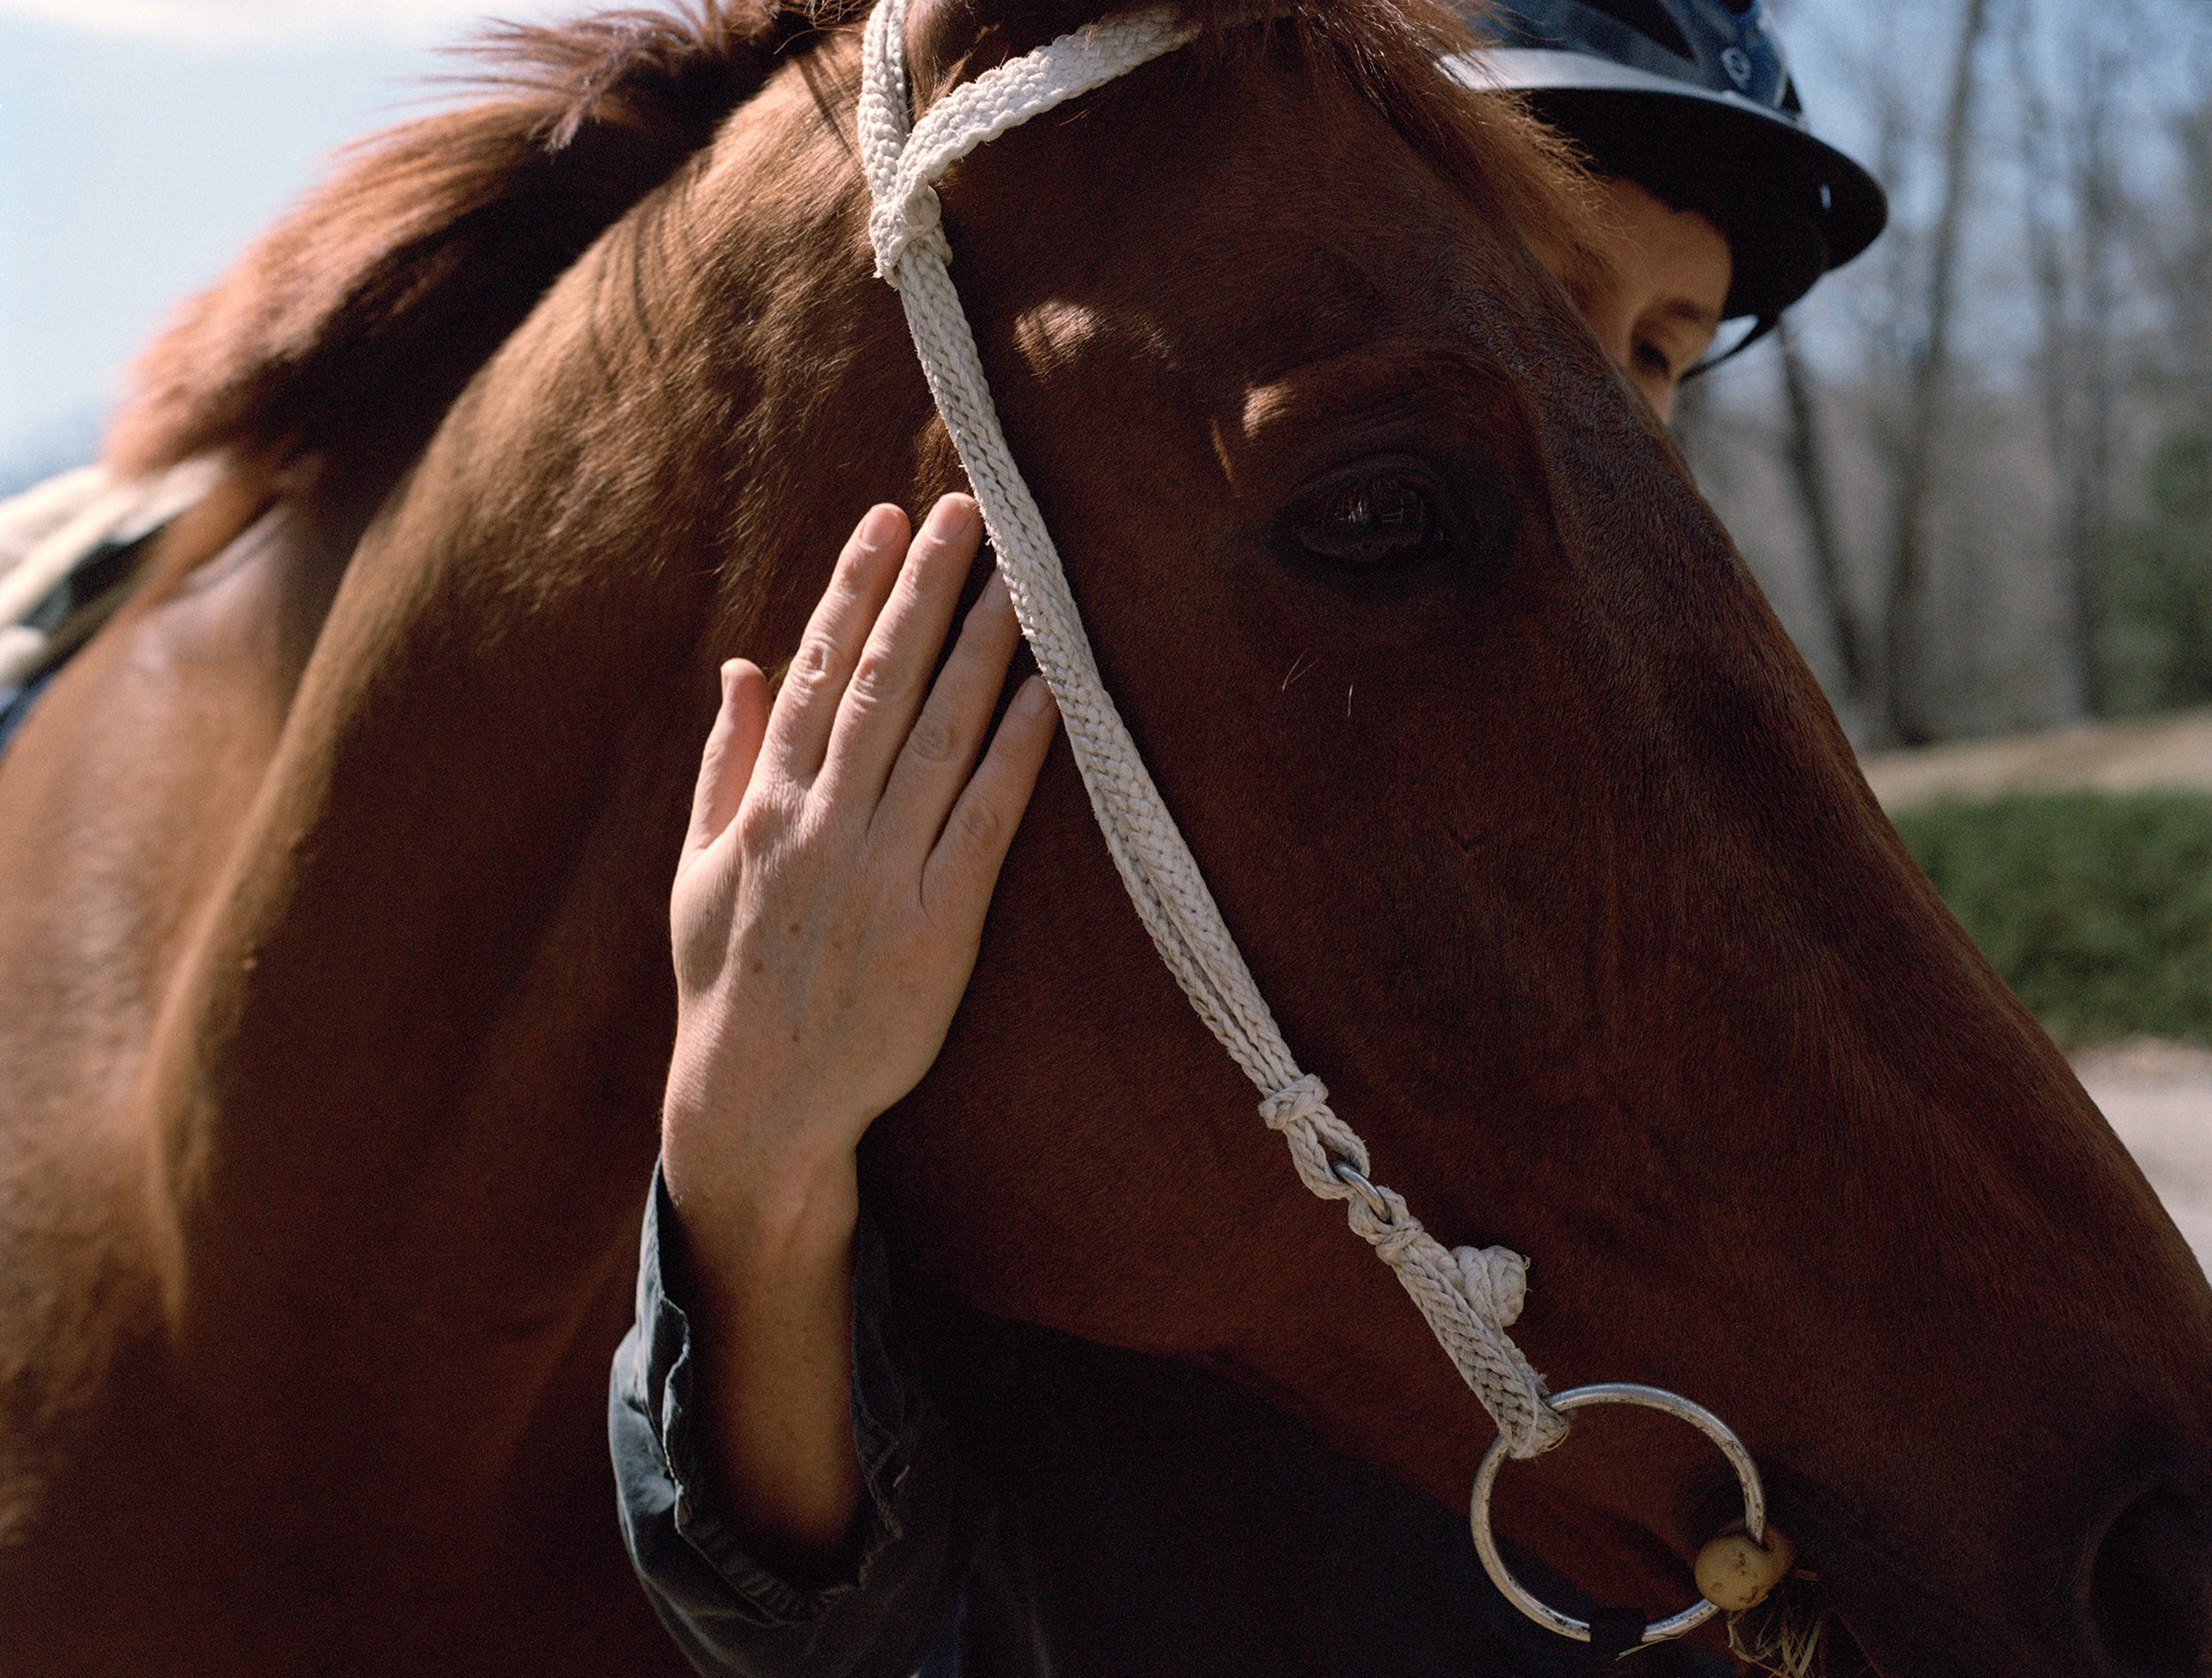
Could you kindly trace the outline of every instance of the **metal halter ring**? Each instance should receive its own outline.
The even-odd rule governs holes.
[[[1329,1169],[1334,1177],[1364,1201],[1372,1215],[1386,1224],[1392,1221],[1391,1209],[1373,1183],[1363,1174],[1343,1159],[1332,1157],[1329,1160]]]
[[[1765,1496],[1757,1468],[1740,1438],[1713,1413],[1695,1403],[1658,1388],[1630,1383],[1605,1383],[1584,1387],[1551,1398],[1552,1408],[1563,1412],[1598,1405],[1624,1404],[1658,1410],[1694,1426],[1717,1446],[1736,1474],[1743,1492],[1745,1528],[1755,1542],[1764,1543],[1766,1526]],[[1558,1612],[1532,1595],[1513,1576],[1500,1553],[1491,1523],[1490,1504],[1497,1475],[1507,1457],[1507,1441],[1502,1434],[1484,1456],[1474,1482],[1471,1502],[1471,1520],[1475,1544],[1486,1573],[1503,1595],[1529,1619],[1563,1637],[1586,1643],[1591,1640],[1591,1624]],[[1646,1646],[1683,1636],[1720,1611],[1715,1603],[1702,1601],[1671,1618],[1647,1626],[1640,1643]]]

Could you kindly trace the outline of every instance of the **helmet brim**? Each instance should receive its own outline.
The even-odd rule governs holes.
[[[1653,187],[1663,197],[1693,173],[1701,179],[1695,207],[1713,213],[1734,250],[1738,272],[1728,304],[1729,317],[1776,315],[1801,298],[1819,279],[1862,256],[1888,224],[1888,195],[1872,176],[1847,155],[1816,137],[1789,115],[1735,95],[1707,89],[1578,51],[1505,49],[1449,60],[1446,68],[1466,86],[1524,93],[1543,116],[1583,148],[1599,168]]]

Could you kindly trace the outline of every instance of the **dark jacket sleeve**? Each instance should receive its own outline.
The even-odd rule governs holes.
[[[954,1459],[947,1430],[893,1359],[885,1336],[887,1293],[880,1241],[864,1218],[856,1241],[853,1422],[865,1489],[859,1526],[845,1560],[830,1578],[798,1582],[778,1576],[744,1551],[703,1475],[693,1386],[695,1370],[679,1254],[664,1254],[660,1233],[673,1219],[657,1171],[643,1229],[635,1320],[612,1362],[609,1429],[624,1537],[641,1581],[670,1633],[702,1673],[740,1678],[910,1678],[951,1624],[986,1511]]]

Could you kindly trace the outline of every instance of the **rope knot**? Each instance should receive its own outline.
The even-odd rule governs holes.
[[[1340,1173],[1343,1167],[1363,1181],[1370,1168],[1369,1154],[1362,1139],[1330,1109],[1326,1087],[1314,1074],[1304,1074],[1263,1099],[1259,1108],[1267,1126],[1285,1137],[1302,1182],[1316,1196],[1331,1201],[1344,1201],[1374,1194],[1372,1188],[1361,1189]]]
[[[1379,1257],[1394,1269],[1402,1267],[1429,1237],[1425,1228],[1405,1210],[1402,1198],[1386,1189],[1386,1215],[1378,1213],[1356,1200],[1347,1215],[1356,1232],[1372,1245]]]
[[[1524,1256],[1500,1246],[1482,1249],[1463,1246],[1453,1250],[1459,1288],[1482,1320],[1502,1329],[1509,1328],[1520,1318],[1525,1304],[1528,1263]]]
[[[1268,1128],[1286,1134],[1295,1125],[1311,1126],[1321,1114],[1328,1112],[1328,1090],[1318,1076],[1308,1073],[1277,1092],[1263,1097],[1259,1108]]]
[[[953,252],[943,229],[941,204],[934,186],[918,181],[910,192],[902,197],[887,197],[876,204],[870,219],[870,236],[875,254],[877,276],[895,285],[899,269],[910,250],[918,247],[949,265]]]

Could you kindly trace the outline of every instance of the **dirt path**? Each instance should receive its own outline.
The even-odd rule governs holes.
[[[2076,1066],[2089,1091],[2137,1158],[2201,1262],[2212,1272],[2212,1051],[2147,1041],[2079,1057]]]
[[[1895,812],[1947,795],[1976,799],[2018,789],[2084,789],[2118,792],[2170,787],[2212,790],[2212,712],[2199,712],[2137,722],[2087,726],[2052,734],[1945,745],[1870,756],[1863,761],[1870,783],[1886,808]]]

